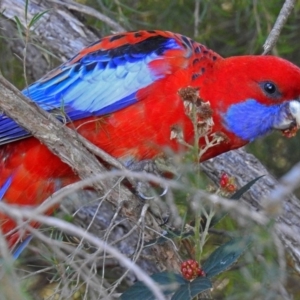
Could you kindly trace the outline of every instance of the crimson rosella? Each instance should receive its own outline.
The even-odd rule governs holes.
[[[161,31],[137,31],[112,35],[101,39],[83,50],[68,61],[52,71],[38,81],[23,90],[23,94],[49,112],[58,115],[90,141],[110,154],[124,162],[152,159],[163,153],[167,149],[177,152],[185,150],[179,140],[172,137],[172,129],[179,128],[182,136],[187,143],[193,143],[194,133],[194,126],[180,93],[183,88],[192,88],[197,91],[202,102],[209,103],[212,111],[211,134],[221,132],[227,137],[218,145],[211,148],[201,156],[201,160],[205,160],[227,151],[238,148],[255,139],[265,135],[274,129],[282,130],[287,136],[294,134],[300,124],[300,68],[281,58],[270,56],[244,56],[224,58],[202,45],[183,35]],[[79,179],[69,166],[65,164],[29,133],[2,113],[0,117],[0,159],[1,163],[0,198],[7,203],[30,206],[37,206],[56,190]],[[17,242],[23,239],[16,227],[16,223],[1,213],[1,228],[7,239],[9,246],[13,248]]]

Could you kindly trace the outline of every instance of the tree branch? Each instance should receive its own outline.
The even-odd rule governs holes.
[[[264,50],[263,55],[270,53],[270,52],[277,42],[279,38],[281,32],[287,20],[295,5],[296,1],[297,0],[286,0],[281,10],[273,27],[268,37],[263,46]]]

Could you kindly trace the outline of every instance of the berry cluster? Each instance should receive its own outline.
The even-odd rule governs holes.
[[[181,269],[182,275],[185,279],[190,280],[192,280],[196,278],[197,277],[202,277],[206,276],[205,272],[200,268],[198,262],[194,260],[190,259],[181,264]]]
[[[234,179],[233,177],[229,177],[228,174],[224,173],[221,176],[220,180],[219,182],[222,189],[223,190],[228,193],[232,193],[236,191],[237,189],[237,187],[234,181]]]

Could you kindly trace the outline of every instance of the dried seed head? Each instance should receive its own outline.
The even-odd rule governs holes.
[[[181,127],[177,124],[171,126],[170,140],[176,139],[177,140],[182,140],[184,139],[184,135]]]
[[[228,143],[230,140],[226,134],[220,131],[214,133],[210,136],[212,136],[215,143],[219,143],[223,142]]]
[[[189,102],[196,103],[197,100],[199,96],[199,88],[191,87],[188,87],[180,89],[179,88],[178,93],[179,95],[183,101],[187,101]]]
[[[201,100],[199,107],[197,104],[197,113],[201,119],[202,118],[204,120],[211,118],[212,118],[213,112],[213,110],[212,110],[209,102],[204,102]]]

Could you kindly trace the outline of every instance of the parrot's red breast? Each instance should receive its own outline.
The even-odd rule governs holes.
[[[185,141],[192,144],[194,137],[194,128],[192,120],[186,112],[185,104],[179,92],[186,88],[192,88],[198,91],[200,100],[204,103],[209,103],[213,113],[210,135],[216,132],[223,132],[227,138],[217,146],[209,149],[200,159],[205,160],[227,151],[240,147],[274,129],[290,132],[300,125],[300,69],[291,63],[280,58],[268,56],[247,56],[224,58],[200,44],[182,35],[163,31],[137,31],[108,36],[88,47],[32,85],[23,90],[23,94],[51,113],[61,114],[61,120],[69,120],[69,125],[96,145],[122,161],[152,159],[170,149],[176,153],[185,151],[184,145],[172,137],[172,128],[179,127]],[[0,181],[2,200],[8,203],[30,206],[39,204],[60,188],[79,179],[72,170],[29,133],[3,114],[0,118],[0,167],[1,177]],[[16,223],[2,214],[2,231],[6,234],[10,246],[14,245],[19,238],[19,232],[15,231]]]

